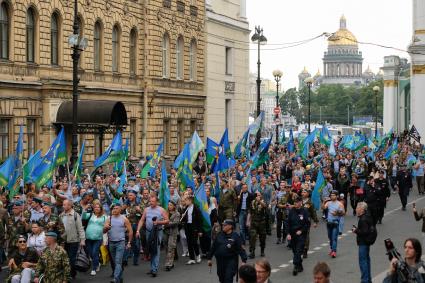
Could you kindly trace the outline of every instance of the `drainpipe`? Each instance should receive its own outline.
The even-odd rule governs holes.
[[[142,156],[146,158],[147,142],[147,124],[148,114],[147,116],[148,108],[148,86],[147,77],[148,73],[147,54],[147,28],[148,30],[147,23],[147,4],[148,0],[144,1],[143,13],[144,39],[143,48],[144,52],[143,57],[143,63],[144,67],[143,76],[144,80],[143,85],[143,109],[142,138]]]

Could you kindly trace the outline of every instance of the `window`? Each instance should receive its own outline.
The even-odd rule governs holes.
[[[59,22],[57,13],[53,13],[51,19],[51,64],[54,65],[58,65],[58,53],[59,47],[58,49],[59,43]]]
[[[230,129],[231,129],[231,99],[225,99],[225,128]]]
[[[189,57],[190,63],[190,80],[192,81],[196,81],[197,62],[197,49],[196,40],[194,39],[192,39],[190,46],[190,59]]]
[[[29,8],[27,12],[26,25],[26,46],[27,62],[35,62],[35,16],[33,8]]]
[[[170,153],[170,144],[171,146],[170,139],[170,120],[164,120],[163,123],[163,129],[164,153],[167,155],[171,154]]]
[[[27,122],[27,143],[28,157],[32,154],[34,154],[36,150],[36,120],[34,119],[28,119]]]
[[[9,120],[5,119],[0,119],[0,160],[5,160],[9,155],[9,145],[10,137]]]
[[[196,130],[196,120],[191,120],[190,123],[190,133],[193,134]]]
[[[118,26],[115,25],[112,32],[112,71],[114,72],[118,72],[119,70],[119,63],[120,43],[120,32]]]
[[[102,42],[101,41],[102,31],[101,24],[98,22],[96,22],[94,30],[94,70],[96,71],[100,71],[101,50],[101,46]]]
[[[169,78],[169,53],[170,47],[169,49],[170,41],[168,33],[165,33],[163,37],[162,48],[162,69],[163,77],[165,78]]]
[[[132,119],[133,120],[130,120],[130,155],[132,156],[136,156],[136,148],[137,144],[136,137],[136,130],[137,123],[136,125],[136,120]]]
[[[129,61],[130,75],[134,75],[136,74],[137,56],[136,58],[137,46],[137,34],[135,29],[132,29],[130,33],[130,38],[129,57]]]
[[[178,120],[177,123],[177,143],[179,153],[183,148],[184,146],[184,125],[183,120]]]
[[[8,59],[9,57],[9,52],[8,54],[9,48],[9,15],[7,6],[5,2],[2,2],[0,8],[0,58],[3,59]]]
[[[184,44],[183,37],[181,36],[179,36],[177,40],[176,53],[176,61],[177,61],[176,65],[177,70],[176,71],[176,78],[179,79],[183,79],[184,57]]]
[[[225,74],[228,75],[232,75],[233,69],[233,51],[231,47],[226,47],[225,50]]]

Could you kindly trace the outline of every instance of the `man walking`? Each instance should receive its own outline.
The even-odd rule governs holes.
[[[367,214],[367,204],[364,202],[357,203],[356,214],[359,218],[357,227],[354,226],[352,231],[356,234],[356,239],[358,247],[358,251],[359,263],[361,274],[361,283],[372,283],[371,270],[371,265],[369,251],[370,253],[370,246],[376,239],[376,229],[373,222],[372,218]]]
[[[293,253],[293,263],[294,265],[293,274],[295,277],[298,273],[303,271],[302,260],[302,256],[305,244],[306,236],[308,231],[310,227],[310,223],[309,216],[307,209],[302,207],[302,198],[298,196],[294,201],[294,205],[289,212],[288,219],[288,231],[287,240],[291,242]]]
[[[81,216],[73,210],[71,200],[63,200],[63,207],[64,211],[60,214],[60,218],[64,226],[65,230],[65,249],[68,255],[70,261],[71,271],[71,277],[75,278],[76,275],[75,264],[77,253],[79,248],[85,246],[85,232],[81,220]]]
[[[238,269],[238,255],[240,256],[243,263],[246,263],[247,259],[246,253],[242,245],[242,239],[239,234],[233,231],[234,227],[234,223],[232,219],[228,219],[223,222],[222,231],[218,235],[211,248],[207,256],[208,260],[208,265],[212,267],[212,257],[215,256],[217,265],[217,274],[219,278],[219,283],[232,283]]]
[[[402,211],[406,211],[407,200],[410,190],[412,187],[412,179],[411,175],[407,170],[406,165],[402,164],[401,166],[400,164],[400,169],[397,173],[396,182],[396,187],[397,187],[402,206]]]
[[[345,214],[345,210],[343,205],[337,198],[338,191],[331,191],[330,197],[331,199],[325,205],[325,209],[329,210],[328,211],[327,216],[327,229],[330,248],[330,252],[329,254],[332,258],[336,257],[337,248],[337,244],[339,229],[340,218]]]

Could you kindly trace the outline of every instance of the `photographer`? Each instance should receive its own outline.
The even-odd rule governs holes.
[[[399,260],[394,257],[391,261],[390,266],[390,270],[387,276],[382,283],[402,283],[406,282],[425,283],[424,263],[421,259],[422,253],[422,248],[420,243],[418,239],[412,238],[408,238],[404,244],[404,248],[405,254],[404,261]]]

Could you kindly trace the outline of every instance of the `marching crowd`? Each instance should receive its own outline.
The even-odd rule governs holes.
[[[406,138],[399,138],[397,152],[388,159],[383,157],[392,140],[381,150],[369,155],[367,145],[355,151],[338,146],[341,140],[335,142],[336,154],[329,154],[329,147],[317,141],[313,142],[304,158],[295,151],[289,151],[286,144],[271,146],[268,151],[268,160],[258,167],[252,167],[252,161],[246,156],[236,159],[236,163],[227,172],[212,174],[204,152],[200,152],[193,166],[194,187],[180,188],[177,171],[170,167],[167,179],[170,194],[167,206],[161,207],[159,197],[161,173],[141,179],[142,164],[137,164],[128,171],[128,182],[122,191],[118,190],[122,181],[117,174],[104,172],[101,167],[91,175],[86,169],[79,184],[67,175],[56,176],[52,187],[37,188],[31,183],[25,184],[21,193],[9,199],[5,189],[0,196],[0,261],[8,264],[8,282],[70,282],[77,274],[81,253],[87,254],[90,261],[90,275],[95,276],[104,262],[109,261],[112,268],[112,282],[122,282],[125,265],[139,265],[141,260],[150,262],[150,276],[156,277],[161,270],[172,272],[175,261],[184,257],[187,265],[200,264],[204,259],[212,266],[212,257],[216,258],[219,282],[231,282],[238,271],[238,255],[244,263],[249,259],[265,257],[267,253],[266,238],[274,235],[277,245],[285,245],[293,251],[294,276],[303,271],[303,260],[308,257],[310,235],[323,218],[328,234],[330,259],[338,257],[338,237],[344,229],[344,218],[350,205],[359,218],[359,225],[352,230],[358,237],[361,283],[371,283],[369,248],[376,238],[376,225],[383,223],[385,205],[392,195],[398,194],[404,211],[414,180],[417,184],[419,194],[424,194],[424,175],[425,163],[421,145]],[[202,183],[207,197],[207,208],[199,207],[194,196]],[[270,282],[270,267],[264,276],[255,275],[258,283]],[[202,209],[208,210],[210,225],[207,229],[203,223]],[[161,247],[165,250],[165,266],[160,266]],[[315,194],[319,194],[320,208],[315,205]],[[415,156],[415,163],[408,163],[409,156]],[[417,219],[422,219],[425,214],[416,212]],[[269,267],[268,263],[260,262],[261,266]],[[322,273],[329,274],[326,268]]]

